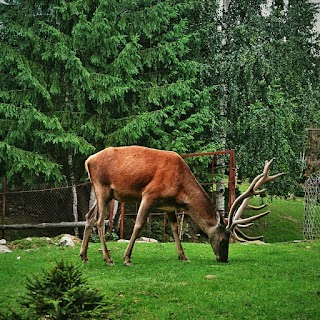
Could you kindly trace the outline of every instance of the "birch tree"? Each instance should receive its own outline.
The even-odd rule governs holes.
[[[278,193],[293,192],[297,190],[301,177],[301,166],[299,162],[299,156],[306,142],[306,128],[311,124],[319,123],[319,54],[319,35],[315,33],[314,26],[318,6],[307,1],[274,1],[270,2],[256,0],[244,1],[230,1],[226,24],[225,33],[227,40],[226,53],[224,57],[226,66],[225,79],[227,86],[227,116],[229,123],[227,134],[227,147],[237,149],[237,159],[240,169],[240,178],[252,177],[257,174],[259,166],[267,159],[277,157],[278,169],[288,173],[285,178],[275,184]]]

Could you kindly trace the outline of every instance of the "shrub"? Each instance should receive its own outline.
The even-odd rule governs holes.
[[[11,311],[11,314],[0,314],[0,319],[43,319],[43,318],[55,320],[92,319],[107,319],[107,306],[101,293],[95,289],[91,288],[87,283],[87,279],[83,278],[80,270],[72,264],[67,264],[60,260],[52,269],[48,271],[43,270],[43,274],[31,278],[27,278],[27,288],[29,292],[22,299],[21,305],[22,307],[22,314],[18,314],[16,311]]]

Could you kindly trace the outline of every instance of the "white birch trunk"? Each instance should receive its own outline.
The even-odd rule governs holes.
[[[96,200],[94,189],[92,186],[91,188],[89,202],[89,210],[92,208]]]
[[[224,156],[221,155],[217,160],[218,172],[222,175],[222,179],[216,183],[216,189],[217,198],[216,202],[218,213],[225,214],[225,182],[223,177],[225,173],[225,161]],[[228,10],[230,0],[219,0],[219,6],[218,10],[219,10],[218,14],[221,22],[221,30],[220,28],[221,36],[221,45],[223,51],[227,41],[224,28],[225,28],[223,21],[224,21],[224,16]],[[227,87],[225,82],[224,75],[225,70],[223,61],[221,61],[221,92],[220,115],[223,120],[226,116],[227,104],[226,106],[227,100]],[[220,133],[220,139],[224,148],[226,145],[226,133],[224,129]]]
[[[77,193],[75,183],[75,178],[73,168],[73,158],[71,153],[69,153],[68,158],[68,164],[70,168],[70,179],[72,187],[72,196],[73,206],[72,204],[74,220],[76,222],[78,222],[78,206]],[[78,227],[76,227],[74,228],[75,236],[79,237],[79,231]]]

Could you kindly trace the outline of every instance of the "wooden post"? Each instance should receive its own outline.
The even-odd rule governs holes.
[[[212,173],[211,171],[212,175],[212,192],[211,199],[214,204],[216,203],[215,194],[214,188],[215,186],[214,177],[215,163],[214,165],[215,160],[215,156],[213,154],[212,159]]]
[[[72,197],[72,208],[74,220],[74,222],[78,222],[79,221],[78,212],[78,199],[76,186],[75,181],[74,169],[73,158],[71,151],[70,151],[68,155],[68,163],[70,170],[70,176]],[[75,236],[79,237],[79,231],[78,227],[75,227],[74,230]]]
[[[229,173],[229,193],[228,206],[229,211],[232,205],[235,200],[235,160],[234,150],[230,150],[230,154]]]
[[[120,213],[120,239],[124,239],[123,231],[124,223],[124,205],[126,204],[122,203],[121,202]]]
[[[151,234],[152,228],[151,230],[152,224],[152,214],[148,214],[150,215],[147,217],[148,235],[149,233],[149,241],[150,243]]]
[[[165,212],[164,214],[164,226],[163,237],[163,241],[166,242],[166,224],[167,216]]]
[[[2,202],[3,200],[2,209],[2,225],[5,225],[6,211],[6,177],[4,177],[3,180],[3,191]],[[5,236],[5,232],[6,231],[2,230],[2,238],[6,237]]]
[[[113,216],[114,212],[114,200],[112,200],[109,205],[109,230],[110,234],[112,234],[113,224],[114,214]]]

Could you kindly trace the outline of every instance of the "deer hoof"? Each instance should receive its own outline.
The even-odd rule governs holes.
[[[79,257],[81,258],[82,262],[87,263],[85,262],[89,262],[88,261],[87,255],[83,254],[80,254]]]
[[[125,259],[124,261],[124,265],[127,266],[132,266],[132,263],[130,259]]]
[[[114,266],[114,263],[111,257],[105,257],[104,260],[108,266]]]
[[[186,262],[190,262],[190,260],[185,256],[180,256],[177,258],[181,261]]]

